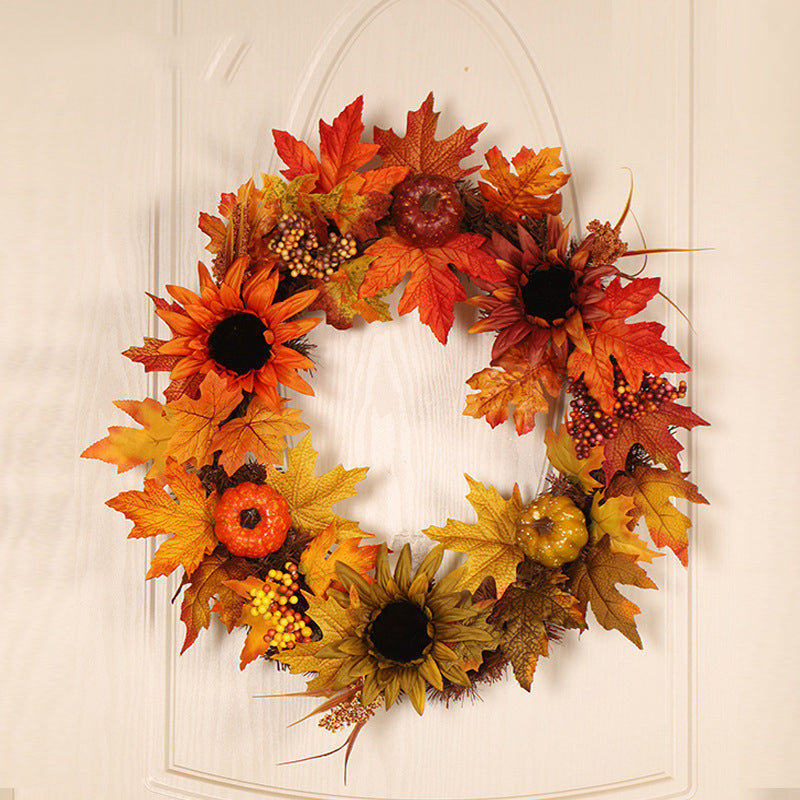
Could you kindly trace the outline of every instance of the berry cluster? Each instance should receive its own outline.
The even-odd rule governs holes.
[[[300,601],[297,564],[287,560],[283,570],[272,569],[268,571],[265,587],[271,583],[274,587],[254,589],[249,592],[252,599],[250,603],[250,614],[254,617],[262,616],[269,627],[264,637],[270,648],[278,650],[293,649],[297,643],[311,642],[313,635],[310,618],[296,609]]]
[[[281,216],[268,243],[269,250],[275,253],[281,260],[280,266],[288,271],[292,277],[307,276],[321,280],[329,279],[342,263],[358,255],[355,237],[350,233],[342,235],[332,232],[328,234],[328,240],[323,246],[310,220],[302,215],[295,212]]]
[[[619,366],[614,362],[614,378],[616,401],[611,415],[605,415],[598,403],[589,393],[582,377],[570,383],[569,390],[573,397],[570,403],[569,417],[566,423],[567,432],[573,439],[577,458],[584,459],[588,457],[591,448],[600,444],[605,440],[613,439],[618,433],[620,419],[636,420],[646,414],[656,411],[665,402],[686,397],[686,382],[682,380],[677,388],[665,378],[645,374],[637,392],[627,381]]]

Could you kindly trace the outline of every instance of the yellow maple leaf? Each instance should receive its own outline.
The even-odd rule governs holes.
[[[465,474],[470,490],[467,499],[476,511],[478,518],[477,523],[471,524],[449,519],[444,527],[431,526],[422,531],[430,538],[440,542],[448,549],[468,554],[468,558],[463,566],[462,585],[473,592],[487,576],[494,576],[499,596],[515,578],[517,565],[525,558],[522,549],[517,545],[515,533],[515,521],[522,507],[522,501],[516,484],[510,499],[503,498],[494,487],[484,485]]]
[[[636,507],[643,515],[654,544],[658,547],[670,547],[685,567],[688,563],[688,531],[692,521],[670,502],[670,498],[680,498],[701,504],[708,504],[708,500],[700,494],[696,486],[686,479],[687,473],[640,464],[636,466],[633,473],[618,473],[606,493],[609,497],[623,494],[631,496]]]
[[[597,489],[604,485],[590,474],[597,470],[602,471],[603,455],[603,447],[597,447],[591,448],[587,459],[579,459],[576,454],[573,442],[566,429],[565,424],[559,424],[558,434],[549,429],[545,433],[544,439],[546,446],[547,457],[553,467],[564,475],[588,494]]]
[[[301,414],[300,410],[286,407],[286,400],[281,399],[279,412],[266,404],[255,394],[250,399],[244,415],[230,420],[214,432],[209,445],[210,452],[221,451],[218,462],[229,475],[244,463],[246,453],[251,452],[259,463],[276,463],[281,457],[286,448],[286,442],[284,437],[300,433],[309,427],[300,419]]]
[[[126,491],[107,501],[106,505],[122,513],[135,524],[128,538],[138,538],[173,534],[157,549],[146,578],[150,578],[171,573],[181,565],[189,577],[207,554],[212,552],[218,543],[214,533],[214,517],[215,495],[207,496],[204,488],[198,477],[174,461],[169,460],[165,475],[171,494],[157,481],[145,479],[143,491]]]
[[[307,683],[307,692],[319,691],[332,690],[334,680],[342,664],[338,658],[319,658],[316,654],[329,644],[354,635],[356,618],[350,607],[342,607],[337,600],[321,598],[311,594],[303,593],[309,604],[307,614],[322,631],[322,637],[319,641],[297,644],[294,649],[281,651],[273,656],[274,659],[289,666],[292,674],[315,672],[318,675]]]
[[[340,541],[349,538],[366,536],[355,521],[345,519],[333,513],[331,507],[334,503],[352,496],[356,493],[355,484],[366,476],[367,468],[346,469],[340,464],[321,476],[315,475],[315,467],[318,454],[312,447],[310,434],[306,434],[299,444],[288,451],[287,470],[283,472],[273,468],[268,470],[265,481],[287,500],[294,530],[301,535],[315,537],[331,524],[336,525]]]
[[[649,562],[663,554],[649,549],[646,543],[634,533],[635,521],[641,516],[632,498],[626,495],[606,498],[600,493],[596,493],[593,498],[589,522],[590,542],[594,544],[607,535],[609,539],[609,544],[612,551],[630,554],[641,560]]]
[[[150,397],[142,401],[128,400],[118,400],[113,403],[141,425],[142,429],[119,426],[108,427],[108,436],[96,442],[82,452],[80,457],[97,459],[116,464],[120,473],[151,460],[153,461],[147,473],[147,478],[158,480],[163,479],[166,466],[166,450],[174,431],[174,425],[166,408]]]
[[[213,372],[209,372],[200,384],[200,396],[195,400],[186,395],[167,404],[175,426],[175,431],[169,443],[166,455],[181,463],[190,462],[199,468],[211,462],[213,457],[212,441],[218,430],[221,423],[226,420],[242,400],[241,390],[237,388],[228,388],[223,379]]]
[[[340,543],[329,553],[337,541],[336,527],[332,523],[321,533],[317,535],[301,556],[299,567],[304,576],[309,587],[317,596],[323,596],[332,582],[336,580],[336,563],[345,563],[363,576],[374,567],[379,545],[360,545],[361,538],[350,538]]]

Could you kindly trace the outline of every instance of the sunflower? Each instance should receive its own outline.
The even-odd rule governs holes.
[[[281,384],[305,394],[313,394],[313,390],[294,370],[314,367],[311,360],[285,343],[304,335],[320,322],[320,318],[286,321],[311,305],[318,294],[317,290],[301,291],[278,303],[272,303],[280,280],[277,271],[261,270],[241,286],[249,263],[248,257],[241,257],[234,262],[220,285],[216,285],[205,266],[199,263],[200,295],[179,286],[167,286],[167,290],[183,307],[175,304],[159,306],[156,312],[169,326],[175,336],[159,347],[159,353],[181,357],[170,372],[173,381],[200,376],[212,371],[224,379],[228,386],[255,393],[271,408],[279,412],[281,404],[276,385]]]
[[[492,348],[493,364],[513,345],[524,342],[531,365],[537,364],[549,349],[555,363],[561,367],[566,363],[569,339],[579,347],[585,346],[584,324],[590,324],[602,318],[604,314],[595,304],[604,297],[600,279],[618,273],[611,263],[594,263],[592,258],[595,233],[590,234],[576,247],[570,248],[568,230],[559,217],[547,215],[545,247],[539,246],[531,233],[521,225],[517,226],[519,248],[495,231],[487,248],[507,276],[501,283],[492,284],[477,280],[477,284],[492,294],[470,298],[467,302],[483,310],[486,315],[470,327],[469,333],[499,331]]]
[[[466,670],[479,666],[482,651],[497,648],[497,633],[487,621],[488,612],[473,607],[469,593],[456,590],[462,574],[459,568],[436,582],[433,577],[441,562],[444,550],[441,544],[430,551],[411,577],[411,550],[407,544],[402,549],[393,576],[388,566],[387,547],[382,545],[376,557],[376,581],[370,584],[359,573],[340,562],[336,565],[338,575],[348,592],[329,592],[331,602],[347,608],[352,623],[341,637],[323,644],[316,654],[318,659],[338,659],[342,661],[330,690],[338,691],[362,679],[361,700],[364,705],[372,704],[382,693],[387,709],[405,691],[419,715],[423,713],[427,685],[442,691],[446,682],[469,687],[470,679]]]

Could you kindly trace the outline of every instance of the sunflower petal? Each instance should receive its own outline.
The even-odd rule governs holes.
[[[376,554],[375,567],[375,577],[379,585],[386,587],[392,579],[388,561],[388,549],[386,545],[382,544]]]
[[[423,714],[425,702],[425,682],[417,670],[408,669],[403,671],[406,679],[404,688],[410,699],[414,708],[420,716]]]
[[[410,546],[407,542],[402,549],[394,571],[394,579],[398,586],[401,592],[407,592],[410,582],[410,572],[412,559]]]
[[[444,553],[444,544],[438,544],[427,554],[420,564],[414,576],[414,584],[421,575],[426,575],[429,581],[433,578],[441,563]]]
[[[377,677],[377,673],[373,673],[365,677],[362,688],[362,704],[368,705],[375,701],[380,693],[380,685]]]
[[[400,691],[400,682],[399,677],[395,674],[393,674],[384,687],[384,698],[387,709],[396,701]],[[362,699],[363,697],[363,691],[362,693]]]
[[[426,682],[441,692],[443,689],[442,675],[435,661],[431,655],[427,655],[419,668],[419,673]]]
[[[361,574],[347,564],[338,560],[335,564],[335,568],[338,578],[349,590],[351,586],[355,586],[359,593],[363,597],[367,597],[371,595],[370,586]]]

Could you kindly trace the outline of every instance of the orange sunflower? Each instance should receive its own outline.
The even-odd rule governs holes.
[[[579,347],[586,346],[584,327],[608,315],[595,305],[603,298],[601,279],[619,272],[612,264],[595,264],[590,261],[595,235],[590,233],[576,248],[570,248],[568,229],[563,224],[560,217],[547,215],[545,247],[540,247],[530,232],[521,225],[517,225],[519,248],[494,231],[491,242],[485,246],[506,274],[505,280],[499,283],[491,283],[478,279],[472,279],[491,294],[469,298],[466,302],[483,310],[486,315],[468,329],[470,333],[499,331],[492,348],[492,363],[496,362],[508,349],[521,342],[526,347],[528,360],[534,366],[549,352],[559,367],[566,365],[570,340]]]
[[[175,304],[159,306],[155,312],[169,325],[174,337],[159,347],[159,353],[181,357],[169,373],[173,381],[181,381],[213,371],[225,380],[228,386],[255,393],[274,410],[280,411],[280,400],[277,390],[278,383],[310,396],[314,391],[294,370],[314,367],[312,360],[284,343],[301,337],[317,325],[320,318],[287,321],[309,306],[317,297],[318,290],[301,291],[281,302],[273,303],[279,280],[278,270],[261,270],[241,286],[249,261],[247,257],[241,257],[232,264],[221,284],[217,286],[204,265],[199,263],[200,296],[180,286],[166,286],[167,290],[182,306]]]

